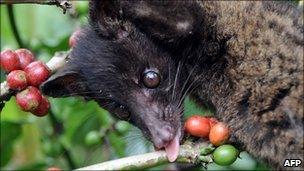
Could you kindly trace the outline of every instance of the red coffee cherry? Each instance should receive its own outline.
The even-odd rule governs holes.
[[[40,117],[45,116],[47,114],[50,107],[50,104],[48,100],[45,96],[42,96],[42,98],[39,105],[38,105],[37,109],[35,109],[32,113],[37,116]]]
[[[62,171],[60,168],[56,167],[51,167],[46,170],[48,171]]]
[[[208,120],[207,118],[199,115],[194,115],[192,116],[186,120],[185,125],[185,131],[192,135],[197,137],[201,137],[205,138],[208,137],[210,130],[209,118]]]
[[[219,122],[217,123],[212,127],[210,131],[209,138],[210,142],[215,146],[219,146],[223,144],[228,140],[229,136],[229,129],[226,124],[222,122]]]
[[[75,46],[77,42],[78,36],[80,35],[81,31],[79,30],[75,30],[77,31],[73,32],[69,39],[69,45],[71,48]]]
[[[215,117],[208,117],[209,121],[210,127],[211,128],[216,124],[219,122]]]
[[[14,52],[18,55],[20,63],[20,67],[23,69],[32,62],[34,61],[34,56],[31,51],[30,51],[26,49],[19,49]]]
[[[7,72],[9,72],[15,70],[21,69],[20,64],[20,62],[18,56],[14,51],[10,50],[3,50],[5,51],[1,52],[0,60],[1,68]]]
[[[30,112],[36,110],[41,102],[42,96],[40,92],[36,87],[30,86],[28,88],[18,93],[17,92],[16,99],[17,103],[21,108],[24,111]]]
[[[6,78],[9,88],[13,90],[22,90],[27,87],[27,79],[28,81],[27,75],[24,71],[20,70],[15,70],[11,72],[7,75],[7,80]]]
[[[28,81],[29,85],[31,85],[37,87],[49,77],[50,73],[49,69],[48,68],[45,64],[40,61],[36,61],[31,63],[23,70],[27,73],[28,77]]]

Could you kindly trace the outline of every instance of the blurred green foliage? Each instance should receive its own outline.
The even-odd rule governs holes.
[[[121,157],[143,153],[153,150],[153,148],[150,142],[143,138],[140,130],[123,121],[117,121],[105,110],[101,108],[93,101],[86,102],[81,98],[75,97],[54,99],[50,97],[51,107],[51,113],[45,117],[39,118],[29,113],[22,111],[17,107],[14,96],[6,104],[1,113],[1,169],[6,170],[15,170],[19,169],[23,170],[44,169],[55,166],[65,169],[77,168]],[[63,15],[61,9],[53,6],[23,5],[14,5],[14,9],[17,26],[22,39],[27,46],[21,48],[27,48],[33,51],[38,59],[44,61],[48,61],[54,52],[68,50],[68,39],[72,32],[87,22],[86,19],[88,1],[73,1],[74,8],[72,14]],[[7,48],[16,49],[20,48],[16,42],[10,24],[7,13],[7,7],[1,4],[1,50]],[[185,104],[185,119],[193,114],[199,114],[212,115],[212,111],[199,109],[187,98]],[[255,168],[257,164],[248,154],[244,154],[242,161],[238,161],[233,166],[224,168],[227,169],[243,169],[247,167]],[[219,167],[211,164],[208,169],[223,169],[223,167]],[[5,79],[5,74],[1,71],[1,82]],[[167,168],[165,166],[160,166],[155,169]]]

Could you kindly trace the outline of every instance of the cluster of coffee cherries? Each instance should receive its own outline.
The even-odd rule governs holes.
[[[46,80],[50,75],[50,71],[46,65],[43,62],[34,60],[34,56],[32,52],[26,49],[19,49],[15,51],[7,49],[1,52],[1,58],[0,56],[1,63],[1,67],[7,74],[8,72],[6,79],[9,89],[16,92],[16,101],[17,103],[23,111],[30,112],[37,116],[44,116],[47,114],[50,107],[50,103],[46,97],[42,95],[39,89],[40,84]]]
[[[228,144],[224,144],[228,141],[229,137],[229,129],[227,125],[223,122],[219,122],[216,118],[212,117],[206,117],[199,115],[194,115],[192,116],[186,120],[184,127],[186,132],[191,135],[197,137],[205,138],[209,139],[209,140],[213,146],[218,147],[212,152],[213,160],[216,164],[224,166],[227,166],[233,163],[237,158],[239,154],[238,150],[233,146]]]
[[[223,122],[219,122],[216,118],[212,117],[204,117],[200,115],[194,115],[192,116],[186,120],[185,125],[185,131],[190,134],[197,137],[208,138],[209,138],[210,142],[215,146],[218,146],[223,144],[228,140],[229,136],[229,130],[227,126]]]

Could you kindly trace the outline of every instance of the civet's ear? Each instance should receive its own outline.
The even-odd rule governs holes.
[[[117,39],[122,38],[128,35],[128,30],[127,25],[123,22],[122,17],[123,14],[120,1],[116,0],[90,0],[89,5],[89,19],[90,23],[95,30],[96,31],[102,36],[109,39]]]
[[[201,26],[202,20],[201,14],[202,10],[198,3],[194,1],[176,1],[172,0],[164,1],[157,1],[122,1],[122,5],[124,16],[133,23],[145,33],[149,35],[150,37],[158,39],[162,41],[168,41],[172,42],[181,38],[187,37],[195,34]]]
[[[87,87],[83,84],[85,83],[81,78],[79,74],[75,71],[74,71],[66,64],[67,65],[59,70],[41,85],[40,88],[42,91],[42,93],[48,96],[55,97],[61,97],[74,96],[80,93],[85,91],[85,87]]]

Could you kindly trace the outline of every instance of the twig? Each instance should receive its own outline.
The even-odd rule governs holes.
[[[66,13],[67,9],[71,8],[71,3],[66,0],[0,0],[0,4],[32,4],[49,5],[56,5],[56,6],[61,8],[62,9],[64,14]]]
[[[69,169],[76,169],[76,165],[73,159],[72,158],[70,151],[65,148],[64,145],[61,144],[61,145],[63,149],[63,153],[68,163],[69,167]]]
[[[68,59],[70,52],[71,51],[68,51],[64,52],[56,52],[55,54],[46,64],[51,71],[53,73],[57,71],[59,69],[64,66]]]
[[[48,115],[50,119],[49,119],[52,125],[53,130],[53,134],[56,136],[58,136],[62,134],[63,132],[63,125],[56,117],[51,108],[49,111],[49,115]]]
[[[26,48],[24,43],[21,38],[18,30],[17,27],[16,23],[15,18],[13,7],[12,5],[7,5],[7,7],[8,15],[11,27],[14,35],[19,47]]]
[[[60,68],[64,66],[68,58],[70,52],[69,51],[65,52],[58,52],[52,57],[50,61],[45,64],[48,66],[52,73],[57,71]],[[0,102],[1,106],[0,107],[0,111],[3,107],[2,104],[4,104],[13,94],[14,96],[14,92],[8,89],[10,88],[8,86],[5,80],[4,82],[0,84],[1,89],[0,90]]]
[[[63,124],[57,119],[52,110],[51,111],[50,109],[49,114],[50,119],[49,119],[51,123],[53,128],[54,134],[57,138],[64,132]],[[69,166],[69,169],[75,169],[76,167],[76,165],[69,150],[59,141],[58,142],[62,148],[63,149],[63,153],[64,157],[66,160]]]
[[[154,152],[138,155],[128,157],[110,161],[105,162],[77,169],[78,170],[120,170],[133,169],[144,169],[163,164],[168,162],[167,157],[165,151],[157,151],[155,152]],[[191,163],[195,164],[200,162],[199,155],[200,157],[200,149],[208,146],[208,144],[204,142],[202,142],[195,145],[191,144],[185,144],[181,146],[178,158],[175,162],[184,163]],[[208,158],[209,158],[209,160],[205,160],[205,162],[212,162],[212,158],[208,155],[203,157]]]
[[[1,102],[3,97],[4,99],[6,95],[7,96],[10,92],[9,88],[6,81],[2,82],[4,83],[1,83],[0,87],[1,85],[0,97]]]
[[[6,81],[4,81],[4,82],[0,84],[1,87],[0,92],[0,110],[1,112],[5,104],[5,102],[9,100],[10,98],[14,93],[13,91],[9,90],[9,88]]]

